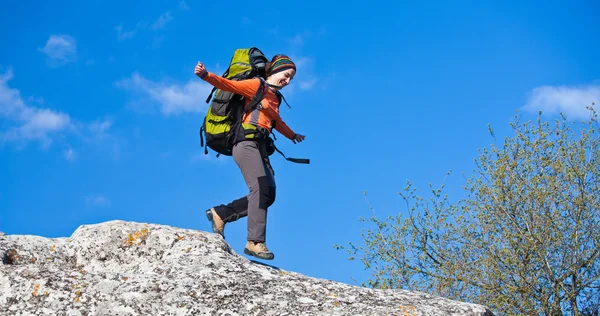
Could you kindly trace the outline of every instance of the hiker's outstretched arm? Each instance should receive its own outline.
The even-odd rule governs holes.
[[[275,128],[276,130],[289,139],[293,141],[291,142],[298,143],[304,141],[305,137],[306,136],[295,133],[291,128],[290,129],[287,125],[281,118],[281,117],[277,115],[276,123]]]
[[[275,129],[280,133],[286,137],[291,140],[293,140],[295,135],[294,131],[283,121],[278,112],[274,111],[273,109],[269,107],[265,107],[263,110],[268,112],[268,116],[272,118],[275,122]]]
[[[232,92],[238,94],[248,98],[252,98],[258,90],[260,84],[259,79],[250,79],[238,81],[228,79],[217,75],[207,71],[206,75],[202,79],[206,81],[215,87],[224,91]]]

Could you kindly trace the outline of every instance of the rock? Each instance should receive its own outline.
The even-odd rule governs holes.
[[[110,221],[104,223],[80,226],[70,238],[48,238],[26,235],[0,235],[0,315],[7,315],[225,315],[487,315],[494,315],[484,306],[466,303],[406,290],[379,290],[353,286],[333,281],[315,278],[257,263],[235,253],[219,235],[201,231],[181,229],[168,226],[119,221]]]

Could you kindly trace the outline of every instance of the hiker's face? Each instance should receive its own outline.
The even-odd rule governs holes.
[[[276,73],[271,76],[270,81],[274,84],[279,86],[283,88],[284,87],[288,85],[294,77],[296,72],[294,69],[287,69],[287,70]]]

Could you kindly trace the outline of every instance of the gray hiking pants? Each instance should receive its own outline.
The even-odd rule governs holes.
[[[266,242],[266,233],[267,211],[268,207],[272,205],[275,199],[276,187],[274,179],[274,172],[270,164],[268,155],[259,149],[260,143],[256,141],[241,141],[233,146],[232,152],[233,158],[240,169],[249,190],[249,194],[234,201],[226,205],[221,205],[214,208],[217,213],[225,222],[232,222],[244,217],[248,216],[248,229],[247,240],[258,242]]]

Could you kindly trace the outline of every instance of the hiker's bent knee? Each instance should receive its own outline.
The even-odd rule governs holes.
[[[269,186],[267,192],[266,191],[263,195],[264,199],[264,205],[263,205],[265,209],[269,207],[274,203],[276,195],[276,188],[272,186]]]
[[[258,178],[259,188],[259,208],[266,209],[274,203],[276,195],[276,188],[270,184],[268,177],[265,176]]]

